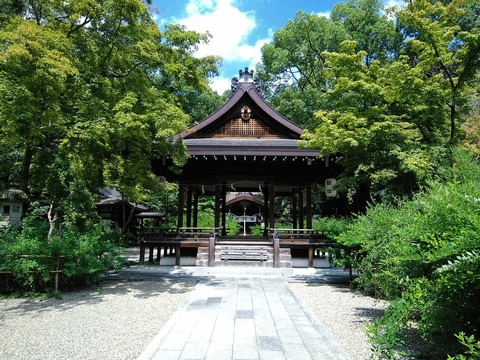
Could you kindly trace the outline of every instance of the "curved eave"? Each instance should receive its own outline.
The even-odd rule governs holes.
[[[185,139],[184,142],[187,146],[189,155],[193,156],[212,155],[226,156],[230,155],[247,156],[284,156],[319,157],[321,154],[319,150],[311,149],[304,149],[298,147],[299,140],[293,139],[223,139],[210,138],[206,139]]]
[[[224,116],[243,99],[242,97],[247,96],[271,118],[282,126],[300,137],[304,133],[304,129],[300,127],[284,117],[269,106],[251,83],[241,83],[238,88],[228,102],[222,107],[214,113],[196,125],[181,133],[175,136],[176,139],[181,138],[186,139],[196,133],[209,126]]]
[[[242,196],[238,196],[228,201],[227,201],[225,205],[228,207],[241,202],[243,201],[247,201],[251,203],[259,206],[264,207],[264,202],[250,195],[240,195]]]

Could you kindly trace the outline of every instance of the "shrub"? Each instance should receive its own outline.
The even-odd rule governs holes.
[[[0,263],[0,271],[6,274],[3,280],[2,292],[44,292],[52,290],[54,286],[55,273],[53,272],[58,266],[62,272],[60,278],[60,287],[90,284],[98,281],[108,268],[118,268],[123,265],[120,255],[122,249],[116,245],[116,240],[113,233],[103,231],[100,226],[91,226],[84,232],[80,232],[71,227],[64,227],[61,234],[48,239],[48,224],[40,221],[26,221],[23,230],[4,229],[0,233],[0,256],[5,260]]]
[[[480,167],[476,161],[461,151],[454,151],[455,163],[447,181],[432,183],[430,187],[410,200],[402,202],[397,206],[381,205],[372,206],[364,216],[360,216],[349,229],[337,238],[343,245],[360,247],[356,255],[360,277],[354,281],[360,289],[377,296],[394,300],[385,315],[368,329],[378,356],[382,358],[391,358],[412,331],[422,338],[429,355],[438,358],[446,358],[448,353],[456,353],[457,344],[454,334],[464,331],[473,334],[480,332],[480,309],[477,302],[480,297],[480,181]]]

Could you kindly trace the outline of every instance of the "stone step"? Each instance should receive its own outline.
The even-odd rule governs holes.
[[[266,267],[273,268],[273,261],[253,261],[231,260],[227,261],[223,260],[215,260],[214,262],[214,266],[217,267],[239,266],[248,267]]]
[[[250,244],[241,244],[237,243],[221,244],[216,243],[214,254],[214,267],[231,266],[258,267],[273,267],[274,260],[273,247],[271,244],[266,245],[258,243]],[[292,259],[289,248],[281,248],[279,256],[279,267],[284,268],[292,268]],[[196,266],[200,266],[204,267],[208,266],[208,261],[209,249],[206,247],[199,247],[197,253]]]

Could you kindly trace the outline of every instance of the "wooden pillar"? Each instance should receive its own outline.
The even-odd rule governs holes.
[[[301,192],[297,195],[299,196],[298,202],[299,218],[299,224],[298,228],[300,229],[304,229],[304,205],[303,196],[303,192]]]
[[[220,226],[220,212],[221,192],[221,185],[217,184],[215,184],[215,213],[214,226],[215,228],[219,228]]]
[[[221,208],[222,214],[222,223],[221,221],[222,230],[221,234],[224,236],[226,236],[227,232],[226,231],[226,186],[225,182],[222,186],[222,192],[221,190],[222,199],[221,204],[222,210]]]
[[[152,245],[150,246],[149,247],[149,263],[154,263],[154,259],[153,261],[154,255],[154,248],[156,248]]]
[[[275,196],[275,190],[273,185],[270,185],[269,188],[269,220],[270,228],[274,228],[275,226],[275,210],[274,205],[275,207],[275,200],[274,202]]]
[[[193,200],[193,227],[198,227],[198,207],[199,197],[198,192],[195,192]]]
[[[175,247],[175,264],[176,266],[180,266],[181,264],[180,260],[181,258],[181,249],[180,244],[177,244]]]
[[[314,266],[314,248],[310,246],[308,249],[308,266],[309,268],[313,268]]]
[[[185,194],[185,186],[181,184],[179,185],[178,202],[178,212],[177,227],[179,228],[183,227],[184,210]]]
[[[313,223],[312,204],[312,189],[310,185],[308,185],[305,190],[306,192],[306,215],[307,229],[312,229]]]
[[[192,190],[189,188],[187,188],[186,208],[186,225],[187,227],[191,227],[192,225]]]
[[[269,190],[268,186],[265,186],[265,190],[263,191],[264,201],[264,225],[265,223],[264,234],[262,235],[266,236],[268,235],[269,223]]]
[[[292,194],[292,198],[291,196],[292,202],[292,219],[293,223],[292,226],[294,229],[298,228],[298,220],[297,213],[298,209],[297,198],[296,194]]]
[[[143,242],[141,242],[140,247],[140,254],[139,265],[143,267],[144,266],[145,254],[145,248],[146,248]]]

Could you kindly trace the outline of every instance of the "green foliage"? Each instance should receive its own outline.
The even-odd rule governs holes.
[[[477,236],[480,231],[480,168],[478,163],[464,151],[454,150],[454,167],[446,174],[447,180],[443,182],[433,182],[427,189],[410,200],[401,202],[398,206],[382,204],[371,207],[365,215],[359,216],[349,229],[336,238],[340,243],[360,249],[355,252],[356,266],[361,276],[354,283],[362,290],[380,297],[394,300],[385,315],[370,327],[369,331],[375,351],[380,358],[391,358],[399,350],[412,331],[424,341],[425,350],[437,358],[445,358],[447,353],[456,352],[457,345],[453,334],[462,332],[475,333],[480,329],[480,309],[477,304],[480,293],[480,243]]]
[[[185,113],[190,115],[191,119],[191,126],[199,122],[222,107],[228,101],[228,97],[225,93],[223,96],[219,95],[213,90],[199,91],[193,88],[189,89],[185,89],[184,95],[182,98],[183,103],[182,107]]]
[[[257,224],[250,227],[251,235],[254,236],[263,236],[264,232],[264,228],[262,224]]]
[[[365,64],[369,65],[374,61],[379,61],[382,63],[388,63],[396,58],[400,49],[400,45],[402,41],[402,36],[394,24],[394,21],[388,18],[385,13],[380,13],[383,6],[382,1],[376,0],[348,0],[345,2],[340,2],[335,5],[332,11],[331,18],[333,22],[341,23],[349,35],[351,39],[357,41],[357,50],[365,51]]]
[[[18,177],[19,187],[33,199],[46,199],[60,222],[66,221],[74,199],[85,199],[76,210],[74,222],[86,217],[94,202],[93,196],[99,187],[114,187],[132,201],[140,202],[151,199],[153,194],[161,191],[151,166],[151,161],[170,153],[178,166],[185,161],[186,155],[184,146],[170,140],[173,135],[185,130],[190,118],[182,109],[186,93],[196,93],[200,96],[208,87],[208,77],[217,73],[218,58],[214,57],[197,58],[192,55],[198,44],[208,41],[209,37],[186,29],[178,25],[168,25],[162,34],[155,22],[146,1],[137,0],[92,2],[81,0],[72,2],[46,1],[5,1],[0,4],[0,49],[0,145],[2,149],[0,169],[3,183],[11,176]]]
[[[424,79],[417,69],[412,69],[402,60],[382,66],[376,61],[368,66],[364,63],[365,52],[355,52],[356,42],[348,41],[341,44],[341,51],[336,53],[325,53],[324,56],[330,68],[331,89],[322,95],[327,109],[316,113],[317,126],[314,133],[307,132],[305,138],[309,141],[308,146],[321,149],[322,153],[343,154],[337,162],[344,167],[342,176],[337,186],[337,192],[353,192],[363,184],[367,184],[373,197],[382,200],[391,200],[396,197],[408,194],[426,184],[436,168],[438,159],[445,156],[446,151],[443,147],[446,143],[444,134],[448,131],[448,122],[445,115],[443,101],[439,95],[441,90],[435,79]],[[419,86],[429,97],[422,96],[416,91]]]
[[[234,235],[238,235],[243,228],[243,224],[238,223],[233,217],[233,215],[227,212],[226,217],[226,223],[227,235],[233,236]]]
[[[415,67],[421,69],[426,77],[435,78],[444,90],[441,96],[449,107],[450,140],[455,140],[458,124],[458,109],[465,101],[465,89],[475,83],[475,76],[480,66],[480,60],[478,56],[480,49],[480,24],[478,20],[478,7],[471,1],[465,0],[444,2],[437,1],[415,0],[396,14],[406,30],[407,36],[412,35],[407,41],[406,52],[412,61],[416,63]]]
[[[320,149],[323,154],[339,154],[337,162],[344,169],[337,184],[338,193],[349,198],[361,189],[367,189],[372,200],[394,202],[405,194],[409,195],[425,186],[450,159],[447,147],[460,141],[459,125],[468,111],[469,105],[478,102],[479,36],[478,7],[473,0],[447,1],[434,1],[420,0],[410,1],[402,8],[388,10],[399,20],[395,23],[384,14],[382,2],[377,0],[351,0],[335,5],[330,19],[299,11],[283,29],[276,30],[273,42],[262,48],[263,63],[258,72],[265,82],[264,90],[271,98],[273,106],[309,131],[306,135],[307,146]],[[476,140],[474,128],[466,127],[469,143]]]
[[[312,225],[313,229],[319,230],[331,240],[336,240],[336,238],[346,231],[351,223],[352,222],[350,218],[342,218],[324,217],[319,218],[314,218]]]
[[[64,226],[62,233],[48,239],[48,223],[35,220],[31,221],[27,219],[24,227],[21,231],[13,229],[1,229],[0,234],[0,255],[3,259],[0,265],[0,271],[9,273],[2,278],[2,292],[14,291],[19,292],[42,292],[51,291],[54,286],[55,271],[58,265],[61,272],[59,285],[60,289],[71,286],[76,286],[95,283],[100,280],[107,269],[119,269],[123,264],[120,255],[122,250],[116,244],[117,240],[112,233],[106,232],[99,226],[92,226],[87,229],[80,231],[71,226]]]
[[[211,197],[203,197],[199,199],[198,220],[198,227],[209,227],[213,228],[215,219],[214,210],[214,199]],[[235,221],[231,213],[226,213],[226,227],[227,235],[238,235],[242,229],[242,225]]]
[[[474,335],[467,336],[463,331],[458,334],[454,334],[460,343],[462,345],[466,348],[464,354],[457,355],[454,357],[448,356],[448,360],[476,360],[480,359],[480,341],[476,341]]]

